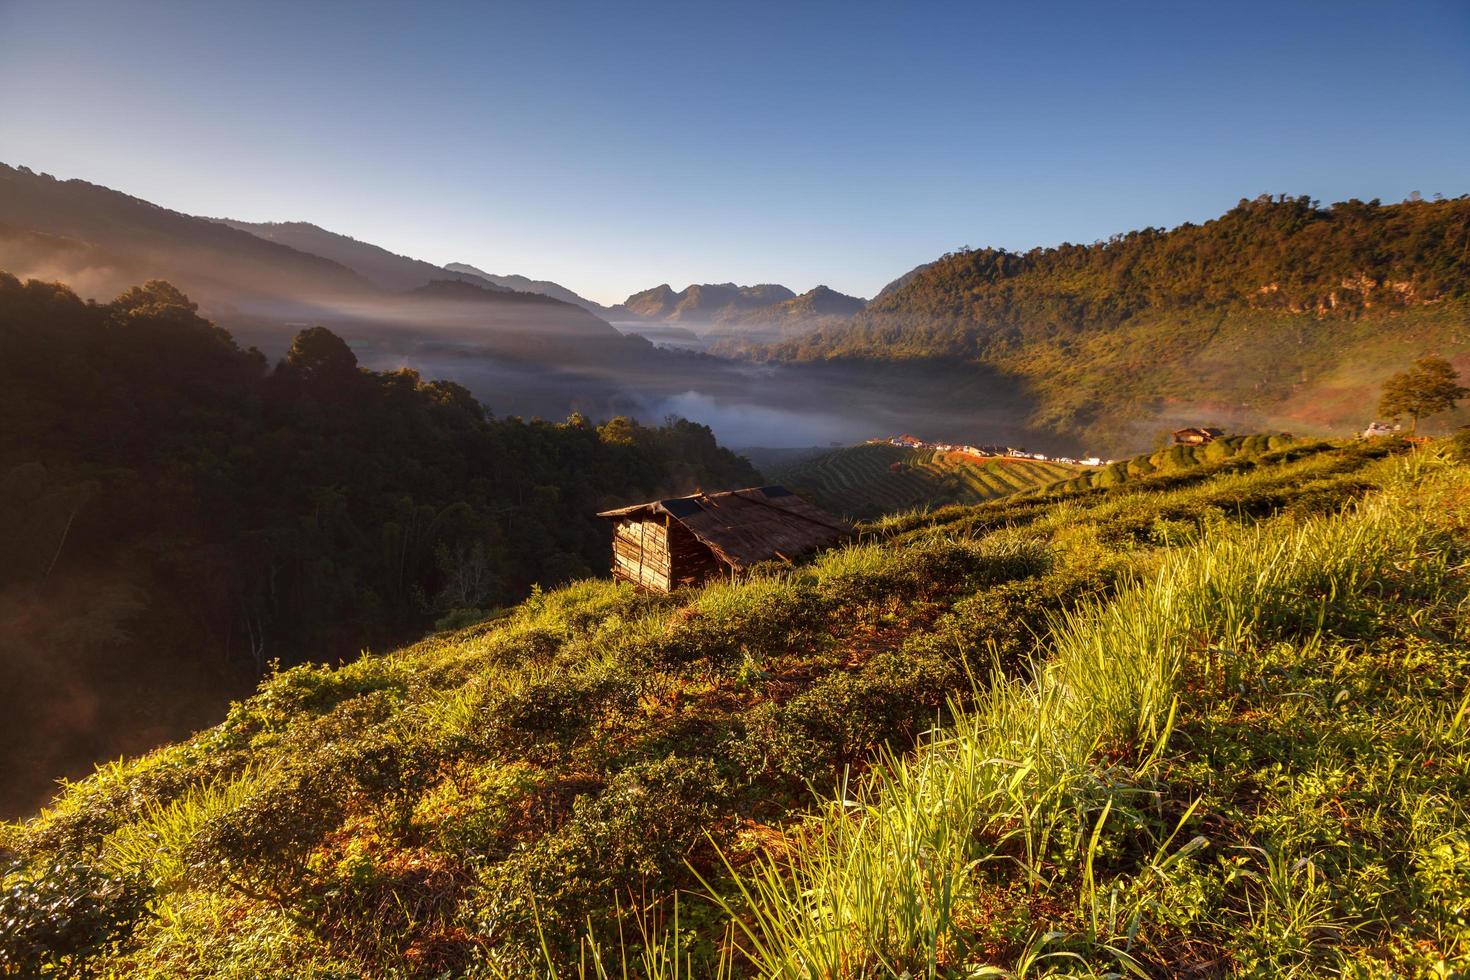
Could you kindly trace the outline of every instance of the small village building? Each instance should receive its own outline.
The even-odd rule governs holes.
[[[1213,427],[1188,427],[1172,432],[1173,445],[1203,445],[1211,442],[1220,437],[1224,434],[1222,429]]]
[[[613,524],[612,575],[655,592],[666,593],[710,579],[735,575],[764,560],[787,560],[838,543],[852,533],[852,526],[778,485],[664,499],[598,513]]]
[[[1366,439],[1392,436],[1400,432],[1400,427],[1397,423],[1382,421],[1375,421],[1364,430],[1361,437]]]

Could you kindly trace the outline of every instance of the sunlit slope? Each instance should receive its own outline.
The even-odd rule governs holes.
[[[976,503],[996,499],[1023,490],[1074,478],[1082,467],[1024,459],[999,458],[982,461],[966,454],[897,447],[886,443],[869,443],[840,449],[767,472],[768,476],[834,511],[865,518],[917,507]]]
[[[1235,459],[1237,465],[1250,465],[1249,460],[1261,455],[1295,446],[1299,449],[1317,440],[1299,441],[1286,434],[1253,434],[1223,437],[1203,445],[1173,445],[1127,459],[1115,461],[1106,466],[1085,468],[1058,483],[1042,488],[1048,490],[1074,490],[1111,487],[1130,482],[1185,472],[1203,466],[1213,466]]]
[[[1470,471],[1436,452],[1386,443],[1292,447],[1109,488],[1024,495],[868,524],[863,541],[728,583],[656,597],[598,578],[539,595],[493,620],[339,668],[305,667],[275,675],[216,728],[66,787],[48,813],[0,830],[0,973],[160,977],[794,977],[793,962],[848,964],[821,977],[1020,975],[1042,955],[1092,976],[1119,971],[1121,950],[1135,975],[1182,976],[1204,961],[1231,964],[1221,975],[1450,975],[1470,962],[1462,900],[1470,764],[1462,626]],[[930,781],[874,771],[886,750],[933,765]],[[830,814],[823,802],[848,772],[855,778]],[[845,873],[881,887],[843,887]],[[739,921],[700,896],[718,895]]]

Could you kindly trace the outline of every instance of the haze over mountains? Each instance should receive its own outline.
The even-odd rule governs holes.
[[[762,325],[792,327],[811,324],[829,318],[846,319],[865,307],[865,300],[842,294],[821,285],[799,296],[787,286],[776,284],[738,285],[734,283],[692,284],[677,293],[667,283],[634,294],[611,311],[615,319],[709,327],[713,325]]]
[[[274,315],[342,317],[409,331],[419,325],[407,317],[433,316],[433,311],[401,302],[400,297],[438,280],[470,283],[494,299],[480,295],[486,330],[502,327],[570,330],[574,335],[616,335],[587,315],[584,304],[562,301],[542,288],[518,290],[483,276],[434,265],[303,222],[254,223],[189,216],[82,180],[64,180],[0,164],[0,267],[23,276],[64,281],[84,295],[106,299],[147,278],[167,278],[186,290],[212,315]],[[561,288],[525,279],[537,287]],[[414,299],[437,298],[419,292]]]
[[[63,280],[84,295],[108,298],[150,276],[184,281],[199,300],[224,310],[245,306],[274,309],[292,305],[302,308],[373,294],[371,282],[336,261],[260,238],[235,228],[172,211],[110,189],[79,180],[64,180],[0,164],[0,266],[20,275]]]
[[[1470,199],[1345,202],[1325,206],[1308,198],[1261,195],[1202,225],[1142,229],[1089,245],[1069,244],[1019,253],[998,249],[961,250],[914,270],[890,286],[851,321],[759,352],[772,361],[969,364],[995,373],[995,386],[1025,400],[1027,415],[1038,428],[1083,434],[1134,450],[1164,428],[1207,420],[1231,426],[1334,433],[1365,426],[1383,379],[1425,353],[1437,353],[1470,370]]]
[[[448,271],[472,276],[507,289],[544,295],[569,303],[580,306],[606,319],[613,314],[612,309],[582,296],[559,284],[545,280],[536,280],[520,275],[501,275],[485,272],[472,265],[457,262],[447,264],[444,268]]]
[[[0,165],[0,268],[20,276],[65,281],[84,296],[105,300],[148,278],[168,278],[241,339],[276,357],[300,323],[321,323],[349,338],[364,363],[377,368],[405,366],[465,382],[494,412],[560,418],[575,410],[600,418],[621,412],[655,420],[670,412],[705,417],[738,445],[798,445],[913,429],[961,441],[1025,443],[1051,451],[1121,453],[1147,448],[1171,426],[1205,423],[1323,433],[1360,428],[1376,385],[1417,356],[1434,351],[1470,368],[1470,199],[1322,205],[1305,198],[1259,197],[1204,225],[1134,231],[1103,242],[1014,253],[996,248],[953,252],[900,275],[869,302],[819,286],[801,295],[781,284],[701,283],[676,291],[666,283],[605,308],[545,279],[493,274],[461,262],[441,267],[302,222],[258,224],[191,217],[97,185]],[[608,320],[662,343],[723,355],[717,358],[657,349],[644,338],[621,334]]]
[[[623,384],[610,378],[622,370],[640,369],[651,349],[643,339],[626,337],[584,307],[538,293],[516,291],[470,274],[446,269],[304,223],[258,225],[190,216],[81,180],[63,180],[0,164],[0,268],[22,278],[63,281],[86,298],[107,300],[150,278],[170,280],[239,339],[278,357],[302,323],[322,324],[349,338],[371,367],[421,366],[441,376],[474,375],[480,395],[492,392],[495,411],[560,417],[577,408],[606,415]]]
[[[489,289],[503,288],[484,277],[460,272],[392,252],[381,247],[326,230],[310,223],[297,221],[253,223],[218,217],[218,223],[297,250],[327,258],[350,269],[381,288],[393,291],[407,291],[437,280],[454,279],[469,280]]]
[[[229,501],[236,487],[261,485],[285,439],[335,446],[315,414],[325,404],[335,426],[364,409],[355,401],[292,379],[335,367],[327,375],[355,378],[359,366],[384,393],[374,423],[353,428],[353,438],[375,448],[413,405],[456,432],[480,413],[463,408],[472,394],[511,440],[528,430],[622,446],[638,431],[619,415],[654,423],[676,416],[706,425],[671,430],[737,448],[851,444],[896,431],[933,438],[1116,457],[1152,448],[1170,428],[1208,423],[1238,430],[1342,435],[1362,429],[1387,377],[1429,352],[1470,372],[1470,199],[1322,205],[1307,198],[1246,199],[1217,220],[1022,253],[983,248],[946,254],[893,280],[870,302],[819,286],[801,295],[780,284],[696,284],[676,292],[668,284],[635,295],[605,312],[630,331],[685,333],[699,343],[699,353],[658,348],[597,315],[597,306],[552,282],[494,275],[458,262],[449,268],[300,222],[261,225],[194,217],[85,182],[0,166],[0,271],[69,285],[9,282],[11,360],[27,384],[11,384],[12,416],[31,415],[51,391],[101,389],[106,398],[51,408],[109,453],[141,417],[144,429],[208,432],[207,452],[187,447],[188,465]],[[587,469],[553,441],[510,442],[475,478],[486,486],[509,542],[524,531],[526,507],[558,527],[566,500],[590,511],[595,487],[568,497]],[[66,462],[51,449],[82,438],[55,426],[10,452],[7,461],[25,479],[8,487],[23,498],[50,501],[29,567],[44,569],[66,534],[107,539],[108,527],[69,529],[68,515],[99,472]],[[300,486],[282,497],[287,514],[272,526],[293,529],[326,519],[312,494],[362,476],[357,464],[319,475],[309,462],[326,450],[302,451]],[[185,421],[158,392],[179,385],[191,399],[226,397],[235,435]],[[348,536],[373,563],[382,559],[377,537],[384,520],[400,526],[439,527],[440,514],[400,515],[385,503]],[[443,511],[467,478],[444,435],[397,434],[400,445],[442,438]],[[256,406],[269,403],[289,437],[267,431],[253,450]],[[427,537],[418,549],[425,576],[435,580],[435,554]],[[1426,428],[1436,431],[1465,421],[1466,410],[1444,414]],[[698,476],[676,471],[665,482],[678,488],[701,485]],[[566,426],[527,426],[518,418],[571,419]],[[553,476],[510,480],[506,473],[530,468]],[[69,379],[65,385],[34,380],[45,368]],[[405,618],[425,612],[400,593]],[[504,545],[536,554],[545,542]],[[222,621],[235,615],[233,600],[222,602]],[[111,418],[110,427],[90,424],[88,414]],[[139,576],[117,571],[119,589]]]
[[[24,168],[0,165],[0,269],[21,277],[65,282],[85,298],[106,301],[149,279],[168,279],[244,346],[257,346],[270,358],[279,358],[302,325],[321,324],[347,339],[364,366],[379,370],[406,367],[466,385],[494,414],[560,419],[575,411],[595,419],[624,414],[656,422],[671,414],[713,420],[721,438],[736,445],[798,445],[865,437],[872,432],[918,425],[928,409],[906,391],[876,392],[836,372],[804,369],[774,371],[716,358],[696,358],[657,349],[640,336],[626,336],[587,308],[546,294],[511,290],[500,283],[523,284],[517,276],[482,278],[469,266],[446,269],[304,223],[253,225],[189,216],[84,180],[62,180]],[[958,415],[933,419],[937,427],[978,423]],[[553,284],[527,279],[531,287],[556,292]],[[806,376],[802,384],[787,383],[795,373]],[[792,296],[784,288],[770,298]]]

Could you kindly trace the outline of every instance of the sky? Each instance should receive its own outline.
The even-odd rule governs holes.
[[[0,0],[0,162],[99,183],[183,212],[248,220],[302,220],[435,263],[467,262],[494,273],[550,278],[603,303],[663,282],[781,282],[801,292],[818,284],[867,297],[910,268],[962,245],[1021,249],[1209,218],[1258,193],[1306,194],[1323,201],[1470,194],[1470,2],[1463,0],[1213,2],[859,3],[286,3]]]

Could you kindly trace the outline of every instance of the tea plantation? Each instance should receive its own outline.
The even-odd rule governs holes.
[[[1291,443],[1101,487],[1063,489],[880,519],[850,544],[795,566],[771,565],[738,582],[657,598],[596,578],[540,595],[483,623],[335,668],[302,667],[275,674],[214,729],[63,787],[48,810],[1,830],[0,967],[14,975],[182,977],[570,977],[1451,976],[1470,970],[1470,642],[1464,623],[1470,588],[1470,472],[1457,445]]]
[[[951,504],[974,504],[1075,477],[1081,471],[1079,467],[1026,459],[1000,458],[981,460],[965,454],[898,447],[885,443],[869,443],[838,449],[770,471],[771,478],[788,486],[834,512],[865,518],[912,508]]]

